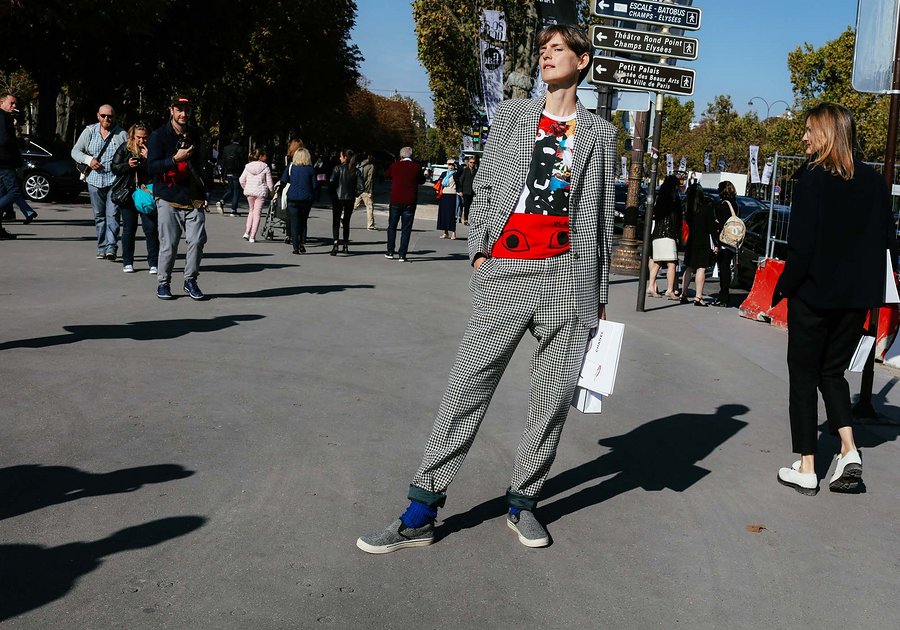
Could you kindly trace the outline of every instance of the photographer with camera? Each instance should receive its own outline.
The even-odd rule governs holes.
[[[156,200],[160,243],[157,297],[161,299],[172,299],[170,282],[179,240],[183,232],[187,243],[184,273],[184,292],[197,301],[205,298],[196,281],[207,237],[205,227],[206,185],[200,174],[202,170],[198,160],[201,152],[197,150],[200,137],[199,131],[187,124],[193,106],[188,97],[179,95],[172,99],[170,107],[171,120],[151,134],[148,144],[147,170],[153,178],[153,195]]]
[[[133,196],[135,190],[150,183],[151,179],[146,167],[146,161],[148,153],[147,142],[150,135],[150,127],[143,123],[137,123],[129,129],[127,143],[119,147],[114,156],[111,167],[117,178],[113,184],[111,195],[120,211],[122,220],[122,252],[123,272],[134,273],[134,251],[138,217],[140,217],[146,241],[148,266],[151,274],[158,273],[159,240],[155,209],[150,212],[139,211]]]
[[[23,162],[16,135],[14,115],[19,112],[16,108],[17,100],[15,96],[8,92],[0,93],[0,211],[11,207],[13,203],[17,204],[25,216],[24,223],[27,225],[37,217],[37,213],[30,207],[23,197],[19,183],[18,170],[22,168]],[[0,240],[11,240],[17,237],[4,230],[0,224]]]
[[[112,158],[117,150],[127,140],[125,130],[114,123],[115,113],[111,105],[105,104],[99,108],[97,115],[98,122],[87,126],[81,134],[71,151],[71,157],[76,163],[87,166],[85,180],[87,184],[94,216],[97,235],[97,259],[106,259],[115,262],[119,232],[119,212],[110,195],[115,176],[111,169]]]

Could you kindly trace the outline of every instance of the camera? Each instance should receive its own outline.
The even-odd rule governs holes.
[[[175,148],[179,150],[184,149],[189,149],[193,147],[193,143],[190,137],[187,133],[180,134]]]

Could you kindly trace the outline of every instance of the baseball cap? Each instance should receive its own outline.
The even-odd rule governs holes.
[[[172,99],[170,106],[177,107],[180,109],[185,109],[193,107],[193,103],[191,101],[187,96],[181,95],[175,95]]]

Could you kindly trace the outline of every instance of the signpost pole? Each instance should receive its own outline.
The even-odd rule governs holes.
[[[649,264],[651,244],[652,218],[656,200],[656,183],[657,179],[663,110],[664,95],[658,92],[656,97],[654,127],[651,142],[651,161],[648,190],[646,202],[642,252],[637,301],[637,312],[645,312],[646,291],[648,280]],[[656,283],[656,277],[649,280]]]
[[[884,162],[884,176],[889,190],[893,187],[895,173],[896,145],[898,133],[898,118],[900,118],[900,69],[900,24],[899,22],[894,54],[893,74],[886,147]],[[875,346],[868,357],[862,374],[859,398],[853,410],[855,418],[872,423],[879,420],[879,415],[872,403],[872,393],[874,377],[874,368]],[[872,308],[869,314],[869,322],[867,334],[877,336],[877,332],[880,308]]]

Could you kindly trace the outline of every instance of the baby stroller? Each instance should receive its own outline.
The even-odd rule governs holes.
[[[280,190],[277,190],[275,195],[272,196],[262,229],[262,238],[271,241],[276,240],[289,239],[288,229],[288,223],[289,219],[287,210],[282,210],[280,202]],[[276,236],[276,230],[280,230],[280,236]]]

